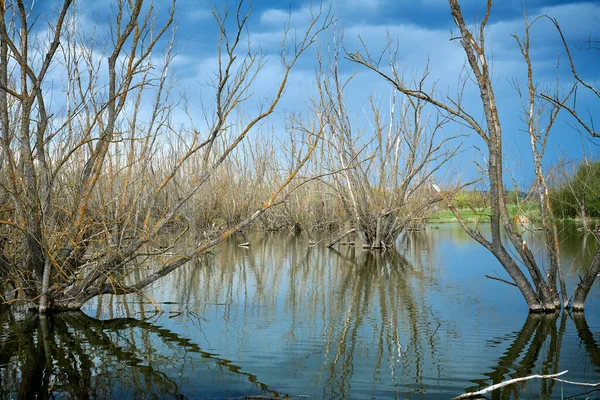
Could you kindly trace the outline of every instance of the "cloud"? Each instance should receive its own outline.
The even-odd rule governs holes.
[[[177,14],[183,17],[185,21],[184,23],[190,23],[202,21],[212,18],[212,10],[208,2],[204,3],[199,8],[199,3],[195,0],[178,0],[176,6]]]
[[[382,5],[382,0],[371,0],[367,1],[361,0],[339,0],[338,2],[340,8],[345,9],[356,10],[360,11],[369,10],[375,10],[379,9]]]
[[[363,43],[374,54],[378,54],[386,48],[388,37],[392,42],[391,48],[397,55],[400,68],[405,69],[409,73],[423,71],[428,61],[432,78],[436,80],[452,75],[457,76],[463,64],[464,54],[457,45],[449,40],[449,32],[444,29],[429,29],[414,25],[403,24],[392,26],[364,25],[360,24],[346,27],[344,47],[350,51],[361,50]],[[383,54],[382,65],[387,63],[387,54]]]
[[[263,11],[260,16],[260,23],[265,26],[275,26],[279,27],[285,25],[289,22],[293,26],[306,26],[311,20],[315,13],[319,13],[319,8],[310,5],[306,5],[297,10],[290,9],[286,10],[271,8]]]
[[[212,12],[208,9],[201,9],[195,8],[197,9],[191,9],[184,12],[183,14],[185,18],[194,21],[204,20],[212,18]]]

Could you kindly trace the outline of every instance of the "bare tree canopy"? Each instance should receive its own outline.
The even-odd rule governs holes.
[[[39,16],[21,0],[1,1],[0,6],[0,161],[2,165],[0,199],[0,227],[6,240],[2,239],[0,271],[5,283],[41,312],[51,309],[76,309],[99,294],[124,294],[138,291],[187,262],[191,258],[204,253],[263,214],[268,209],[282,201],[282,195],[315,148],[322,132],[311,131],[301,158],[264,197],[264,202],[219,231],[209,232],[192,245],[184,246],[176,242],[190,228],[185,209],[193,200],[208,194],[212,177],[278,105],[295,64],[332,19],[316,6],[304,32],[287,30],[283,33],[281,55],[282,73],[271,96],[256,113],[241,117],[241,108],[252,95],[253,84],[267,63],[262,53],[253,51],[247,38],[251,5],[241,0],[234,9],[212,9],[219,32],[212,115],[205,115],[207,130],[180,128],[172,122],[172,113],[177,104],[170,96],[169,68],[176,54],[173,28],[175,2],[156,4],[146,1],[115,2],[109,34],[105,37],[79,22],[73,1],[63,1],[56,15],[48,16],[48,32],[33,39],[31,25]],[[64,105],[49,106],[51,97],[59,92],[45,81],[52,68],[64,73]],[[141,263],[152,255],[163,255],[148,268]]]
[[[350,233],[364,249],[384,249],[394,246],[401,234],[421,222],[437,203],[447,205],[468,235],[491,252],[505,269],[510,279],[498,279],[517,287],[532,312],[553,312],[562,307],[583,310],[587,295],[600,270],[600,251],[572,293],[568,293],[562,271],[558,231],[547,168],[548,148],[559,116],[566,115],[588,137],[598,137],[593,114],[576,102],[581,91],[600,100],[598,85],[581,74],[558,21],[545,15],[532,19],[524,12],[523,33],[513,37],[526,81],[511,80],[527,143],[533,181],[528,195],[539,207],[542,238],[548,254],[541,262],[527,242],[519,208],[516,216],[509,213],[506,164],[508,157],[503,133],[511,126],[499,113],[487,35],[493,1],[487,0],[482,20],[471,25],[458,0],[447,0],[456,32],[450,40],[457,45],[465,63],[457,76],[457,93],[441,93],[437,82],[430,82],[431,63],[425,61],[419,74],[410,76],[400,66],[399,48],[389,36],[382,54],[376,54],[361,37],[358,51],[342,51],[342,34],[334,29],[331,14],[319,4],[304,8],[303,29],[291,27],[292,11],[281,31],[275,56],[252,42],[251,0],[238,0],[233,8],[210,6],[215,25],[213,70],[207,85],[198,89],[212,94],[210,104],[193,104],[187,94],[177,93],[173,67],[177,65],[176,2],[153,2],[149,0],[115,1],[103,32],[81,20],[77,2],[61,0],[54,11],[43,12],[23,0],[0,0],[0,277],[12,300],[23,300],[39,311],[77,309],[96,295],[136,293],[257,221],[269,229],[283,225],[302,230],[310,213],[316,226],[340,230],[330,247]],[[460,143],[466,129],[482,145],[478,184],[484,186],[489,203],[490,235],[464,217],[453,198],[460,188],[473,184],[440,177],[464,149]],[[566,91],[559,83],[543,91],[532,56],[531,32],[544,22],[557,34],[556,43],[567,56],[571,83]],[[302,112],[287,114],[286,122],[276,128],[266,125],[281,104],[295,69],[324,31],[332,35],[316,53],[316,74]],[[342,63],[365,68],[389,84],[387,107],[373,94],[349,98],[355,75],[343,75]],[[363,116],[356,116],[350,101],[361,103]],[[585,222],[587,199],[578,204]],[[597,50],[597,41],[588,40],[588,49]],[[268,219],[266,211],[284,202]],[[468,89],[477,93],[467,100]],[[277,67],[269,68],[276,56]]]
[[[566,308],[572,307],[576,310],[583,310],[586,296],[600,269],[600,251],[596,256],[571,297],[567,293],[561,269],[557,228],[552,212],[545,175],[541,161],[545,152],[548,135],[561,108],[565,108],[572,91],[562,97],[553,99],[548,103],[541,103],[530,58],[530,28],[537,20],[530,23],[525,14],[525,36],[521,38],[515,36],[527,70],[527,90],[518,89],[523,106],[534,166],[535,188],[541,209],[545,243],[549,254],[549,267],[544,267],[537,260],[523,237],[523,232],[517,220],[510,217],[507,209],[503,165],[504,161],[502,127],[495,96],[491,67],[486,50],[486,26],[492,11],[492,1],[488,0],[485,14],[477,26],[469,28],[458,0],[449,0],[450,11],[459,34],[451,40],[458,40],[464,52],[469,75],[459,77],[458,87],[465,88],[471,81],[478,90],[483,112],[483,123],[480,123],[476,113],[465,109],[461,92],[455,97],[428,92],[408,81],[398,71],[398,54],[391,54],[389,68],[381,64],[381,58],[374,56],[366,46],[356,52],[347,52],[348,59],[375,72],[407,97],[431,104],[457,122],[475,132],[484,142],[487,150],[486,183],[489,189],[490,206],[491,238],[486,237],[480,232],[479,227],[470,225],[453,205],[449,196],[438,185],[436,188],[465,230],[471,237],[484,246],[497,258],[521,293],[531,312],[553,312],[562,305]],[[573,66],[574,77],[578,78]]]
[[[400,103],[395,89],[391,94],[387,113],[372,96],[364,100],[365,108],[369,110],[369,124],[367,128],[360,126],[347,109],[345,89],[351,82],[352,77],[343,82],[339,68],[339,48],[342,38],[341,32],[334,32],[334,45],[328,60],[320,55],[317,76],[318,99],[314,101],[315,114],[325,128],[325,155],[321,161],[331,171],[339,171],[333,178],[331,185],[362,247],[371,249],[393,247],[399,235],[424,217],[434,204],[440,200],[433,194],[430,184],[433,176],[457,154],[460,145],[453,144],[454,137],[442,133],[443,127],[449,120],[440,113],[426,114],[425,108],[426,102],[418,98],[407,98]],[[415,85],[423,84],[423,80],[414,79]],[[330,246],[338,242],[335,238]]]

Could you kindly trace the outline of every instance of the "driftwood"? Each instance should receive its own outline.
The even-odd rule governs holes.
[[[555,374],[549,375],[542,375],[536,374],[525,377],[512,379],[493,385],[479,391],[466,393],[459,396],[453,398],[452,400],[468,399],[478,397],[482,395],[512,384],[533,379],[552,379],[562,375],[568,372],[567,370]]]
[[[578,386],[591,387],[600,387],[600,382],[598,383],[591,383],[579,382],[571,381],[560,379],[555,378],[556,381],[564,383]]]

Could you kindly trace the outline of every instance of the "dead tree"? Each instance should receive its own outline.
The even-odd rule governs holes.
[[[576,96],[562,98],[556,93],[542,93],[541,96],[555,106],[565,111],[573,118],[584,133],[588,134],[593,138],[600,138],[600,132],[594,126],[592,114],[585,110],[582,111],[577,105],[576,100]],[[550,18],[557,31],[568,58],[572,76],[574,80],[572,91],[576,94],[577,90],[582,90],[588,93],[597,100],[600,100],[600,88],[597,82],[589,82],[583,79],[578,72],[571,51],[558,22],[555,18]],[[591,264],[575,289],[573,295],[573,303],[572,305],[574,310],[583,310],[587,296],[597,277],[600,273],[600,248],[593,258]],[[599,43],[597,39],[589,38],[587,43],[588,45],[588,50],[597,51],[600,49]],[[598,236],[595,237],[600,240]]]
[[[484,237],[477,227],[470,226],[461,216],[448,197],[440,190],[440,194],[459,221],[464,230],[475,240],[489,250],[502,265],[522,294],[531,312],[554,312],[561,304],[559,296],[560,267],[556,229],[551,213],[544,176],[539,163],[544,150],[538,143],[545,140],[536,125],[535,106],[536,89],[533,85],[532,71],[529,59],[528,31],[524,42],[518,41],[528,68],[528,92],[524,102],[527,112],[528,133],[532,141],[532,152],[536,167],[534,172],[537,180],[538,194],[544,210],[545,241],[551,253],[550,269],[545,270],[537,263],[531,250],[507,210],[505,199],[503,161],[502,126],[496,103],[486,48],[485,31],[492,7],[492,0],[488,0],[484,17],[477,28],[469,29],[462,13],[458,0],[449,0],[450,11],[459,33],[453,40],[458,40],[466,55],[467,67],[471,76],[462,78],[458,87],[464,87],[472,78],[479,92],[484,116],[484,124],[480,124],[478,116],[465,109],[461,93],[457,97],[443,96],[428,92],[405,81],[398,71],[394,54],[388,71],[383,68],[366,47],[357,52],[347,53],[347,58],[372,70],[408,97],[421,100],[437,108],[477,134],[485,144],[487,163],[485,172],[489,189],[491,238]],[[557,110],[550,111],[548,128],[552,126]],[[573,304],[574,309],[583,309],[583,301],[576,299]],[[563,306],[570,306],[562,283],[563,292]],[[503,235],[507,238],[508,242],[504,242]]]
[[[345,211],[353,232],[358,238],[363,248],[383,248],[393,246],[397,238],[414,220],[424,216],[430,207],[439,200],[431,192],[430,184],[433,175],[458,152],[459,146],[450,146],[451,137],[443,136],[443,127],[449,121],[441,113],[425,114],[426,101],[418,98],[407,98],[400,103],[395,89],[391,94],[387,111],[371,97],[364,99],[365,108],[369,110],[367,127],[362,126],[357,117],[352,117],[346,106],[345,88],[351,84],[351,78],[344,82],[340,76],[338,53],[339,49],[334,49],[326,66],[321,56],[317,80],[319,97],[314,106],[319,121],[325,128],[325,156],[323,161],[331,171],[340,171],[332,177],[331,186]],[[338,47],[342,37],[334,37]],[[424,79],[413,83],[422,86]]]
[[[252,87],[267,61],[263,55],[244,47],[251,7],[241,0],[235,9],[212,10],[219,29],[216,72],[213,84],[214,106],[206,111],[205,129],[172,125],[171,120],[176,103],[171,99],[168,69],[175,55],[173,29],[175,3],[153,5],[141,0],[116,3],[109,38],[80,26],[71,0],[64,0],[55,20],[49,21],[48,42],[29,40],[31,22],[38,17],[21,0],[1,1],[0,6],[0,160],[2,164],[0,227],[13,241],[5,247],[2,279],[14,282],[20,298],[41,312],[80,308],[87,300],[102,294],[126,294],[136,292],[207,251],[263,214],[267,210],[285,199],[281,196],[315,148],[322,132],[313,131],[302,159],[256,207],[233,225],[193,239],[193,245],[174,247],[189,228],[181,213],[190,199],[201,197],[211,178],[238,148],[275,109],[282,96],[293,66],[330,22],[330,17],[315,9],[304,32],[291,35],[289,25],[282,40],[281,71],[277,88],[262,108],[234,125],[235,116],[252,94]],[[50,110],[48,99],[57,94],[44,79],[52,68],[63,72],[65,100]]]

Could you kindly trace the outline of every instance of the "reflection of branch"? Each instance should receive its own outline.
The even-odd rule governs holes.
[[[14,360],[8,365],[16,366],[19,361],[21,378],[14,377],[5,382],[0,375],[0,397],[6,394],[2,389],[14,384],[23,388],[23,397],[36,397],[44,398],[57,393],[85,394],[92,393],[96,390],[90,380],[92,373],[116,360],[124,368],[131,368],[131,372],[120,379],[125,383],[129,377],[134,384],[141,376],[157,384],[163,395],[176,395],[179,391],[177,383],[164,372],[143,360],[144,354],[156,354],[160,356],[156,346],[147,341],[139,344],[133,342],[133,337],[128,340],[126,336],[139,330],[144,334],[154,334],[160,341],[159,346],[166,345],[175,349],[182,349],[187,353],[197,353],[202,360],[212,360],[222,369],[246,378],[252,385],[274,397],[284,396],[272,390],[265,384],[259,381],[256,375],[242,371],[240,366],[234,364],[230,361],[204,351],[192,341],[154,323],[130,318],[103,320],[94,319],[81,312],[65,312],[40,319],[36,314],[28,314],[21,327],[9,327],[9,332],[33,332],[31,335],[8,336],[5,340],[0,336],[0,360]],[[54,365],[58,370],[49,369],[43,374],[44,365]],[[52,381],[61,381],[60,386],[53,386]],[[36,330],[38,337],[37,345],[34,340]],[[41,380],[46,376],[50,379],[46,383]],[[96,365],[92,360],[99,360],[100,364]]]
[[[571,316],[574,322],[580,339],[585,346],[588,353],[590,357],[592,364],[598,368],[600,368],[600,348],[594,337],[594,336],[589,327],[583,313],[575,313]]]
[[[356,267],[360,267],[360,265],[356,262],[355,257],[350,257],[343,254],[339,251],[331,247],[329,248],[330,252],[339,258],[348,263]]]
[[[523,326],[504,354],[500,359],[496,367],[493,368],[493,372],[484,374],[491,379],[492,383],[498,383],[503,381],[514,366],[524,353],[523,362],[525,368],[521,368],[519,372],[520,376],[532,374],[531,368],[537,357],[544,341],[537,338],[532,341],[538,331],[541,330],[543,325],[553,325],[555,320],[552,315],[546,317],[534,314],[529,314]],[[467,388],[466,391],[478,389],[487,383],[483,381],[474,381],[480,385],[473,388]]]
[[[434,331],[431,335],[429,341],[430,346],[434,347],[433,340],[433,339],[435,335],[441,326],[441,322],[440,321],[435,315],[433,312],[431,307],[429,305],[427,308],[432,316],[438,324]]]
[[[477,392],[470,392],[453,398],[452,400],[456,400],[474,398],[493,391],[502,387],[507,386],[512,384],[529,380],[534,379],[548,379],[557,377],[569,372],[566,370],[556,374],[546,375],[542,375],[536,374],[525,377],[512,379],[490,386],[484,389]]]
[[[564,397],[564,400],[579,399],[583,398],[587,399],[591,398],[588,395],[592,393],[594,393],[598,392],[598,388],[594,390],[589,391],[582,393],[580,393],[576,395],[567,397]]]
[[[200,354],[203,359],[210,359],[215,361],[219,366],[227,368],[230,372],[247,377],[248,381],[260,388],[274,394],[276,394],[265,384],[257,380],[257,376],[246,372],[242,372],[240,366],[234,365],[231,361],[216,356],[215,354],[202,351],[200,347],[189,339],[180,337],[179,335],[167,329],[146,321],[142,321],[132,318],[122,318],[102,321],[89,317],[82,313],[68,313],[78,319],[79,323],[83,324],[87,323],[91,326],[97,326],[104,330],[108,329],[115,330],[119,330],[129,328],[138,328],[152,333],[156,333],[160,338],[166,342],[172,342],[192,352]]]
[[[551,379],[546,387],[546,380],[542,384],[541,398],[550,398],[555,381],[574,384],[579,383],[553,378],[566,372],[558,373],[558,366],[563,336],[568,315],[563,313],[559,329],[556,325],[557,314],[545,316],[530,314],[519,332],[506,351],[504,356],[500,358],[497,366],[493,368],[494,372],[486,374],[494,384],[483,389],[475,391],[483,386],[485,382],[476,381],[480,386],[465,389],[466,393],[453,399],[462,399],[478,397],[484,394],[521,381],[537,378],[542,379]],[[600,367],[600,349],[582,313],[575,313],[572,317],[581,340],[585,346],[593,365]],[[540,360],[540,352],[545,345],[548,334],[551,339],[550,348],[557,350],[548,351],[546,360]],[[534,365],[539,362],[543,367],[540,375],[532,375]],[[517,390],[513,388],[504,389],[505,393],[501,393],[500,397],[504,398],[511,394],[505,391]],[[600,383],[596,384],[582,384],[591,387],[600,387]],[[509,371],[514,369],[514,373],[508,375]],[[512,376],[514,379],[503,380]]]

